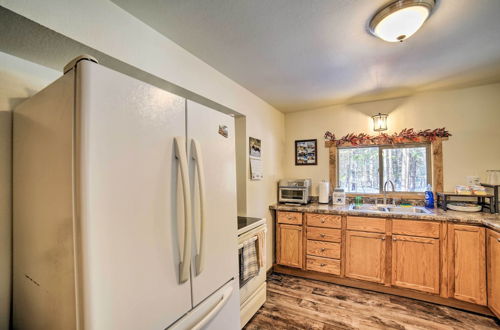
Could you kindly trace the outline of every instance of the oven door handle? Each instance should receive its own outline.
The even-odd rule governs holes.
[[[241,249],[244,245],[245,244],[249,242],[253,242],[258,240],[258,236],[256,235],[246,240],[242,243],[238,245],[238,249]]]

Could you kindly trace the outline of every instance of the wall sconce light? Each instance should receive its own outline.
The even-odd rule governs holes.
[[[377,113],[379,114],[372,116],[373,122],[373,126],[374,124],[373,130],[378,132],[387,130],[387,119],[388,115],[386,114]]]

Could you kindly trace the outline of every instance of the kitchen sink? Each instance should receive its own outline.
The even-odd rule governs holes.
[[[350,208],[352,210],[366,211],[385,212],[387,211],[385,207],[382,207],[374,205],[365,204],[363,205],[351,205]]]
[[[387,212],[396,213],[409,213],[424,214],[428,214],[432,213],[428,210],[422,207],[387,207]]]
[[[430,211],[422,207],[409,207],[395,206],[385,205],[383,206],[366,204],[360,205],[356,205],[352,204],[348,209],[357,211],[378,212],[398,213],[415,214],[431,214]]]

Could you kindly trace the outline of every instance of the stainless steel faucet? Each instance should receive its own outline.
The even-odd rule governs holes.
[[[383,189],[384,197],[384,205],[387,205],[387,184],[391,183],[390,184],[392,189],[392,192],[395,192],[395,186],[393,182],[394,181],[388,180],[384,183]],[[392,200],[394,205],[394,197]]]

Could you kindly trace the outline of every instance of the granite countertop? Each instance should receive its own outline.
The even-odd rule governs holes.
[[[297,205],[275,204],[270,206],[270,210],[287,211],[316,213],[373,217],[394,218],[416,220],[443,221],[447,221],[455,223],[482,225],[500,232],[500,214],[494,214],[482,212],[470,213],[454,211],[445,211],[439,208],[431,209],[427,209],[432,213],[428,214],[398,213],[353,210],[349,210],[349,205],[341,205],[341,206],[326,204],[311,203],[307,205]]]

